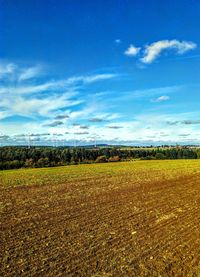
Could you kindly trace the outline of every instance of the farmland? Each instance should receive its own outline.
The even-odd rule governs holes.
[[[0,205],[1,221],[0,230],[1,276],[146,276],[200,276],[200,160],[166,160],[164,161],[143,161],[67,166],[54,168],[9,170],[0,172]]]

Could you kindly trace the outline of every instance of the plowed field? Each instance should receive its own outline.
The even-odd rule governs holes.
[[[72,166],[56,168],[17,170],[0,172],[0,210],[1,220],[0,230],[1,276],[188,276],[200,276],[200,160],[179,160],[177,161],[143,161]]]

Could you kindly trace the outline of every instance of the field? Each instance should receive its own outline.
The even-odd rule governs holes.
[[[0,276],[145,276],[200,276],[200,160],[177,160],[175,161],[142,161],[71,166],[55,168],[18,170],[0,172],[0,208],[1,216],[0,235],[1,239],[0,248],[2,262],[0,272]]]

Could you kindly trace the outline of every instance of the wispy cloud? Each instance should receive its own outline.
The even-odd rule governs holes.
[[[8,116],[17,115],[29,117],[41,116],[48,117],[52,117],[53,113],[62,108],[68,108],[79,104],[83,102],[83,100],[76,100],[70,99],[72,95],[65,93],[63,95],[59,96],[58,95],[48,96],[44,98],[29,97],[25,97],[14,95],[8,95],[4,97],[0,103],[0,108],[5,109],[3,110],[7,111],[1,114],[2,118]]]
[[[0,105],[0,119],[17,115],[28,117],[35,117],[39,116],[55,118],[56,120],[68,118],[69,115],[64,114],[60,114],[61,111],[65,113],[68,109],[68,113],[72,118],[76,117],[76,113],[82,113],[82,111],[77,111],[70,112],[69,108],[82,104],[86,101],[86,97],[81,97],[80,92],[76,86],[77,82],[81,82],[83,87],[84,84],[88,84],[114,78],[118,75],[109,73],[103,74],[97,74],[82,76],[71,77],[66,79],[56,80],[49,80],[46,77],[43,83],[40,77],[42,68],[38,65],[30,67],[23,68],[13,63],[8,64],[0,64],[0,74],[3,81],[0,85],[0,96],[1,100]],[[14,79],[7,76],[13,75]]]
[[[62,141],[73,142],[75,134],[78,141],[87,142],[92,138],[101,141],[136,142],[141,143],[149,141],[153,142],[166,141],[170,138],[174,141],[179,141],[181,137],[185,139],[181,134],[191,134],[191,138],[197,137],[200,122],[199,120],[199,114],[178,114],[180,106],[176,109],[177,114],[165,115],[166,105],[153,105],[149,103],[151,101],[157,103],[168,100],[172,93],[176,93],[180,91],[185,95],[188,90],[186,85],[155,87],[149,88],[145,83],[141,86],[148,89],[138,89],[126,91],[122,90],[124,84],[120,77],[120,84],[112,81],[119,81],[118,75],[110,73],[85,75],[59,79],[53,79],[46,74],[41,76],[39,72],[31,73],[34,66],[28,67],[24,69],[17,65],[11,63],[7,68],[6,64],[1,70],[3,75],[0,81],[0,119],[9,118],[5,120],[0,120],[0,128],[3,133],[1,140],[7,141],[7,143],[19,141],[23,144],[27,139],[28,133],[35,141],[40,138],[40,144],[44,143],[52,145],[52,139],[56,136],[57,141]],[[19,75],[26,71],[27,75],[19,80]],[[19,137],[12,135],[18,133],[18,131],[25,133]],[[100,82],[98,85],[92,86],[96,82]],[[106,87],[102,86],[106,83]],[[173,125],[177,125],[175,129]]]
[[[16,67],[17,66],[13,63],[10,63],[6,64],[0,64],[0,79],[6,76],[7,75],[11,74],[15,71]]]
[[[49,81],[42,83],[38,85],[33,83],[28,85],[21,84],[17,85],[12,83],[7,84],[9,85],[0,86],[0,94],[7,93],[9,92],[10,93],[22,95],[25,94],[35,94],[47,91],[62,91],[68,88],[67,83],[65,80],[60,80],[56,81]],[[74,94],[75,94],[74,90],[73,93]]]
[[[146,46],[144,51],[144,55],[141,59],[141,62],[148,64],[153,62],[164,50],[173,49],[180,55],[185,53],[197,47],[197,46],[194,42],[188,41],[170,40],[160,40],[162,41],[158,41]]]
[[[128,49],[123,53],[127,56],[131,56],[130,57],[136,56],[139,52],[141,48],[137,47],[132,44],[128,47]]]
[[[166,101],[170,99],[170,97],[165,95],[164,95],[162,96],[161,96],[155,99],[152,99],[151,102],[153,102],[157,103]]]
[[[95,74],[97,75],[83,76],[72,77],[67,80],[67,83],[70,84],[78,82],[80,82],[80,81],[86,84],[87,84],[103,80],[106,80],[114,78],[118,76],[117,74]]]
[[[36,67],[32,67],[22,70],[21,74],[19,74],[19,81],[23,81],[26,80],[31,79],[37,76],[41,73],[41,67],[39,66],[34,66]]]

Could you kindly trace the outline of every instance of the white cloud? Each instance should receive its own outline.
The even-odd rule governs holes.
[[[0,79],[4,78],[5,79],[11,80],[22,81],[27,80],[39,75],[42,71],[41,65],[40,67],[39,65],[32,67],[24,68],[17,65],[13,63],[3,63],[1,64],[0,65]]]
[[[75,87],[74,85],[79,81],[83,82],[84,84],[87,83],[92,83],[97,81],[104,80],[116,77],[118,75],[114,74],[100,74],[100,75],[80,76],[75,77],[71,77],[65,80],[54,80],[45,82],[38,85],[34,84],[26,85],[21,84],[13,86],[11,84],[8,86],[0,86],[0,94],[14,93],[15,94],[36,94],[41,92],[50,91],[63,91],[63,90],[71,88],[72,91]],[[70,87],[73,86],[72,88]]]
[[[1,113],[0,112],[0,117],[3,118],[10,116],[17,115],[29,117],[36,117],[38,116],[51,117],[53,116],[55,111],[65,108],[65,109],[70,107],[75,106],[83,102],[83,100],[72,100],[70,94],[65,93],[59,96],[57,95],[45,97],[46,98],[26,97],[19,96],[11,97],[9,96],[2,99],[0,104],[0,108],[5,110],[7,112]]]
[[[184,53],[193,49],[197,47],[198,46],[194,43],[190,41],[186,41],[170,40],[160,40],[162,41],[158,41],[146,46],[145,48],[144,55],[141,59],[141,62],[146,63],[151,63],[160,55],[162,51],[169,49],[174,49],[179,54],[184,54]]]
[[[10,64],[0,64],[0,79],[4,77],[6,76],[4,75],[8,75],[11,74],[15,71],[16,67],[17,66],[13,63],[8,63]]]
[[[198,124],[191,124],[191,120],[183,121],[186,123],[179,126],[173,127],[165,122],[170,121],[175,121],[187,119],[195,119],[200,118],[200,115],[164,115],[154,108],[154,114],[150,114],[147,109],[141,116],[137,116],[138,112],[133,108],[129,114],[121,108],[125,101],[148,99],[148,102],[151,98],[156,102],[166,101],[171,94],[179,91],[183,86],[160,87],[148,89],[125,92],[121,93],[117,97],[115,91],[106,93],[112,93],[106,98],[104,92],[93,91],[91,94],[82,92],[88,88],[84,84],[89,84],[94,82],[113,78],[118,75],[112,74],[96,74],[94,75],[79,76],[61,80],[45,80],[43,83],[39,75],[34,75],[38,78],[31,79],[27,82],[23,80],[17,82],[19,75],[14,79],[5,77],[5,82],[3,81],[0,86],[0,118],[19,115],[25,117],[23,121],[0,120],[0,130],[6,135],[12,136],[20,132],[25,134],[32,133],[51,133],[55,132],[63,134],[62,139],[68,142],[69,140],[73,141],[75,132],[83,135],[77,135],[77,140],[90,141],[92,137],[98,135],[97,141],[104,140],[116,142],[117,138],[120,141],[133,142],[137,140],[138,144],[148,141],[158,143],[161,139],[165,141],[170,137],[174,141],[180,141],[180,134],[185,134],[190,133],[193,138],[197,137]],[[12,69],[8,67],[7,71],[11,72],[15,75],[23,71],[19,66],[18,66]],[[85,133],[81,132],[80,126],[86,124],[90,127]],[[41,143],[53,143],[48,141],[52,135],[46,141],[41,138]],[[114,100],[121,106],[118,110]],[[79,123],[79,126],[73,126],[74,122]],[[95,95],[104,96],[100,98]],[[120,110],[120,114],[116,113]],[[61,120],[62,124],[57,120]],[[80,93],[78,88],[81,88]]]
[[[131,56],[129,57],[136,56],[138,54],[141,48],[137,47],[135,47],[135,46],[131,44],[128,48],[124,53],[126,56]]]
[[[72,77],[67,80],[68,85],[69,84],[72,84],[80,81],[84,83],[92,83],[98,81],[109,79],[111,79],[117,76],[116,74],[95,74],[97,75],[82,76]]]
[[[95,105],[95,101],[83,96],[77,89],[77,82],[81,82],[81,84],[78,83],[79,87],[85,84],[90,84],[95,82],[113,78],[117,76],[116,74],[112,74],[110,73],[71,77],[63,80],[49,80],[46,78],[45,82],[41,82],[40,75],[41,71],[41,67],[37,65],[33,67],[28,67],[26,68],[18,66],[12,63],[0,65],[0,73],[4,81],[0,85],[0,119],[12,116],[24,116],[28,118],[36,118],[39,116],[53,118],[59,113],[66,112],[67,108],[72,119],[79,116],[87,116],[95,111]],[[87,101],[89,104],[85,104],[84,108],[78,110],[72,107],[82,104]],[[8,77],[7,74],[12,74],[12,77]],[[27,85],[26,80],[30,80]],[[93,107],[89,109],[89,105]],[[35,80],[31,78],[36,77]],[[92,100],[94,103],[91,104]]]
[[[34,66],[36,67],[32,67],[22,70],[21,74],[19,76],[19,81],[22,81],[30,79],[35,77],[41,73],[41,67],[39,66]]]
[[[26,85],[21,84],[21,83],[16,86],[12,86],[12,84],[9,86],[4,86],[0,87],[0,94],[7,94],[7,93],[23,95],[24,94],[36,94],[42,92],[53,90],[55,91],[59,91],[67,88],[66,81],[48,81],[50,82],[43,83],[39,85],[34,84]]]
[[[84,84],[88,84],[103,80],[109,79],[119,76],[116,74],[97,74],[99,75],[79,76],[75,77],[71,77],[65,80],[56,80],[48,81],[44,83],[37,85],[33,84],[27,85],[23,85],[23,83],[17,86],[12,86],[12,83],[7,86],[0,86],[0,94],[5,94],[9,93],[18,94],[35,94],[46,91],[51,90],[59,91],[60,90],[69,89],[69,87],[74,86],[77,82],[81,82]],[[26,79],[21,79],[22,82]]]
[[[148,113],[136,116],[134,119],[127,121],[118,121],[116,120],[109,124],[105,122],[105,124],[90,124],[90,129],[83,133],[78,126],[73,126],[73,124],[65,123],[55,127],[47,126],[45,127],[37,122],[21,123],[21,133],[23,134],[21,144],[27,143],[28,138],[27,134],[31,133],[40,134],[48,134],[45,139],[40,135],[40,144],[53,144],[52,140],[56,138],[58,145],[67,144],[73,144],[75,139],[77,145],[96,140],[99,143],[110,143],[135,144],[139,145],[144,144],[159,144],[168,143],[170,144],[188,141],[188,137],[182,134],[190,134],[189,140],[191,141],[196,138],[196,142],[198,142],[198,138],[200,134],[199,129],[190,124],[188,125],[174,127],[166,124],[166,120],[183,120],[183,118],[197,118],[199,114],[184,113],[176,114],[170,114]],[[20,131],[17,125],[8,124],[4,125],[0,121],[1,136],[9,135],[13,139],[17,140],[11,143],[20,143],[20,139],[16,136]],[[116,129],[120,127],[124,127],[119,130]],[[46,121],[47,125],[50,121]]]
[[[164,95],[162,96],[161,96],[157,98],[152,100],[152,102],[161,102],[169,100],[171,98],[168,96]]]

